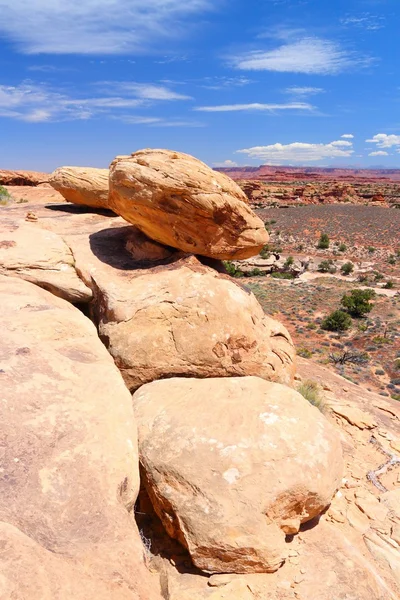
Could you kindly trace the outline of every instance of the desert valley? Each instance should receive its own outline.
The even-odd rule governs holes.
[[[400,586],[400,171],[273,167],[213,169],[181,152],[150,149],[116,157],[108,169],[61,167],[52,174],[0,170],[0,293],[2,298],[1,417],[5,434],[1,467],[0,598],[18,600],[103,600],[399,600]]]

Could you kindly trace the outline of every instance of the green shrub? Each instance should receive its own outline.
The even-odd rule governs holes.
[[[11,200],[11,196],[6,188],[0,185],[0,206],[4,206],[8,204]]]
[[[340,243],[338,248],[339,252],[345,252],[347,250],[347,246],[343,243]]]
[[[374,247],[370,246],[368,248],[368,252],[370,253],[374,253],[376,249]]]
[[[329,237],[326,233],[322,233],[318,242],[317,247],[317,248],[321,249],[325,249],[329,248],[330,242]]]
[[[316,381],[310,380],[306,380],[298,386],[297,390],[308,402],[322,411],[325,409],[323,400],[321,396],[320,389]]]
[[[289,256],[286,260],[284,264],[284,268],[287,269],[288,269],[294,264],[294,260],[293,256]]]
[[[294,275],[292,273],[284,272],[273,272],[272,274],[271,272],[271,277],[278,279],[285,279],[289,280],[290,279],[294,279]]]
[[[357,318],[364,316],[372,310],[373,304],[368,301],[375,297],[375,293],[374,290],[370,289],[363,290],[359,289],[355,289],[351,290],[350,294],[346,294],[342,297],[341,301],[341,305],[345,308],[350,315]]]
[[[394,287],[394,282],[390,280],[388,281],[387,281],[383,287],[386,289],[393,289]]]
[[[239,269],[230,261],[223,261],[223,263],[227,273],[231,276],[237,278],[243,277],[244,276],[243,272]]]
[[[388,263],[391,265],[395,265],[396,263],[396,257],[393,255],[391,255],[388,259]]]
[[[354,268],[354,267],[353,263],[349,262],[347,262],[341,266],[341,270],[342,274],[346,276],[353,272]]]
[[[306,358],[308,359],[312,357],[313,353],[312,351],[307,348],[303,347],[298,347],[300,348],[297,348],[296,354],[300,356],[301,357]]]
[[[259,254],[260,254],[261,258],[266,259],[267,259],[270,257],[271,253],[270,248],[268,244],[266,244],[261,250]]]
[[[347,330],[351,327],[352,321],[348,313],[341,310],[335,310],[331,314],[324,318],[321,324],[321,328],[328,331],[342,332]]]
[[[384,280],[384,275],[380,273],[375,271],[374,274],[374,278],[376,282],[381,281],[383,278]]]
[[[332,259],[327,259],[329,260],[323,260],[318,266],[318,271],[324,273],[331,273],[331,274],[335,273],[337,269]]]

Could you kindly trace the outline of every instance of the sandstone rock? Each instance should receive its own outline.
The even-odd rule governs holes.
[[[238,185],[224,175],[214,171],[200,161],[188,155],[167,150],[147,150],[137,151],[130,156],[116,158],[110,166],[110,208],[140,229],[151,238],[163,244],[188,252],[221,259],[246,258],[258,253],[269,239],[262,220],[254,214],[248,205],[246,197]]]
[[[21,278],[36,284],[73,303],[86,302],[90,301],[92,297],[92,292],[78,276],[74,266],[74,258],[70,249],[59,235],[39,228],[36,224],[27,222],[4,219],[0,224],[0,273]]]
[[[371,415],[364,412],[358,408],[353,406],[335,404],[332,408],[333,412],[346,420],[352,425],[356,426],[360,429],[371,429],[376,426],[376,422]],[[343,388],[343,391],[348,391],[347,389]]]
[[[175,262],[169,265],[137,272],[136,277],[122,278],[111,285],[110,278],[98,270],[90,275],[96,286],[99,331],[130,389],[135,390],[142,384],[158,379],[177,376],[216,377],[256,375],[269,380],[290,384],[293,378],[295,352],[289,333],[280,323],[266,316],[254,296],[228,277],[219,275],[216,271],[202,265],[193,257]]]
[[[3,439],[7,442],[1,446],[0,490],[0,598],[22,600],[90,600],[94,598],[118,600],[155,600],[159,597],[144,566],[142,545],[131,513],[139,485],[136,430],[130,396],[111,358],[99,340],[94,325],[73,306],[32,284],[17,278],[0,276],[0,324],[2,335],[0,358],[1,397],[0,414]]]
[[[153,382],[140,388],[133,396],[134,410],[138,421],[140,458],[146,487],[155,509],[170,536],[176,538],[188,549],[195,565],[206,572],[233,572],[237,573],[275,571],[286,557],[285,534],[297,533],[301,524],[315,517],[328,505],[341,480],[343,464],[339,437],[326,419],[299,394],[290,388],[253,377],[222,379],[174,379]]]
[[[26,171],[0,170],[0,185],[21,186],[36,186],[48,182],[49,176],[48,174],[39,172],[31,171]]]
[[[51,174],[49,181],[53,188],[62,194],[65,199],[76,204],[89,206],[95,208],[109,208],[108,201],[109,182],[108,184],[109,173],[108,169],[101,169],[86,167],[60,167]]]

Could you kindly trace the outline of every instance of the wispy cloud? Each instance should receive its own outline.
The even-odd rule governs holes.
[[[237,69],[253,71],[269,71],[327,75],[334,75],[355,66],[361,67],[371,63],[370,59],[358,56],[356,53],[345,50],[338,43],[328,40],[315,37],[305,37],[293,42],[289,42],[272,49],[251,51],[232,57],[230,62]]]
[[[353,139],[354,137],[354,135],[352,134],[345,134],[341,135],[341,138],[349,139]]]
[[[348,15],[342,19],[341,18],[341,23],[345,26],[350,27],[354,27],[365,30],[370,31],[375,31],[381,29],[385,26],[385,20],[383,16],[376,15],[369,13],[363,13],[358,15]]]
[[[204,77],[204,83],[200,86],[206,89],[214,90],[218,90],[229,89],[239,87],[243,87],[252,83],[254,81],[244,76],[236,77],[231,77],[221,76],[219,77]]]
[[[350,157],[354,152],[351,142],[343,140],[338,140],[325,144],[320,144],[296,142],[288,144],[277,143],[270,145],[253,147],[236,151],[239,153],[245,154],[252,159],[258,159],[270,164],[277,165],[287,163],[298,164],[310,162],[315,162],[326,159],[345,158]]]
[[[49,53],[56,54],[115,54],[142,53],[149,50],[161,41],[187,35],[191,17],[215,8],[215,2],[210,0],[147,0],[128,0],[69,0],[65,2],[58,0],[0,0],[0,31],[12,41],[23,52],[29,54]]]
[[[204,106],[196,107],[192,110],[206,112],[222,112],[245,111],[266,111],[268,112],[292,110],[311,111],[315,108],[308,103],[296,102],[298,103],[275,104],[259,103],[237,104],[226,105]]]
[[[384,151],[373,151],[368,154],[368,156],[388,156],[389,154],[388,152]]]
[[[323,88],[318,87],[296,86],[292,86],[294,87],[289,87],[284,90],[285,93],[296,97],[303,98],[314,95],[326,92]]]
[[[217,162],[213,163],[213,166],[216,167],[223,167],[227,168],[232,167],[237,167],[238,165],[237,163],[231,160],[228,159],[222,162]]]
[[[130,115],[120,115],[112,118],[128,124],[139,125],[148,125],[154,127],[189,127],[187,128],[196,127],[194,128],[206,126],[203,122],[188,120],[184,120],[177,118],[153,117],[149,117]]]
[[[162,101],[183,100],[189,97],[180,95],[165,87],[151,84],[130,84],[125,86],[119,82],[110,82],[106,87],[103,83],[84,93],[77,90],[74,96],[65,92],[40,84],[26,81],[17,86],[10,86],[0,85],[0,117],[4,117],[29,122],[64,121],[69,120],[86,120],[99,116],[112,118],[126,116],[126,110],[141,107],[147,108]],[[144,117],[148,123],[154,122],[154,117]]]
[[[367,143],[372,143],[376,144],[378,148],[389,148],[396,147],[397,150],[400,151],[400,135],[379,133],[375,135],[371,138],[366,140]]]

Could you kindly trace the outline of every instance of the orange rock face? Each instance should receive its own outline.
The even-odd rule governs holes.
[[[129,156],[115,158],[110,168],[110,208],[143,231],[148,237],[164,244],[184,251],[219,259],[246,258],[258,253],[269,239],[262,221],[252,211],[247,203],[247,198],[237,184],[227,177],[210,169],[207,165],[189,155],[167,150],[141,150]]]
[[[109,186],[108,181],[109,174],[108,169],[100,169],[85,167],[60,167],[54,171],[50,177],[49,181],[53,188],[62,194],[65,199],[75,204],[84,205],[96,208],[108,208],[108,190]]]

